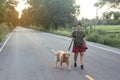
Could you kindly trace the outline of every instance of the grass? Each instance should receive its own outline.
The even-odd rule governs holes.
[[[89,41],[95,42],[107,45],[114,47],[120,48],[120,25],[100,25],[102,26],[98,26],[94,29],[96,30],[93,30],[87,29],[87,32],[85,29],[86,33],[86,39]],[[48,32],[59,35],[71,37],[71,35],[74,30],[75,29],[62,28],[60,28],[57,30],[50,29]],[[34,26],[33,30],[34,29],[40,30],[43,28],[40,27],[38,28]],[[42,31],[44,31],[43,29]]]
[[[61,28],[57,30],[52,30],[52,29],[48,32],[55,34],[64,36],[71,37],[71,35],[73,31],[74,30]]]
[[[8,27],[6,23],[1,23],[0,26],[0,42],[2,42],[5,37],[9,32],[9,31]]]
[[[100,25],[102,26],[97,26],[96,29],[99,30],[103,30],[107,32],[120,32],[120,25]]]
[[[103,25],[101,26],[97,26],[96,29],[91,31],[92,30],[88,30],[86,37],[88,41],[90,41],[100,43],[114,47],[120,48],[120,25],[115,26],[117,25],[109,25],[105,26]],[[73,31],[72,29],[68,29],[60,28],[62,29],[55,30],[51,30],[48,32],[52,33],[65,36],[71,37],[71,35]],[[108,33],[108,32],[112,32],[113,33]]]
[[[110,34],[104,31],[101,30],[97,31],[99,30],[94,30],[96,31],[89,32],[86,37],[88,41],[90,41],[100,43],[114,47],[120,48],[120,34],[118,34],[114,33]]]

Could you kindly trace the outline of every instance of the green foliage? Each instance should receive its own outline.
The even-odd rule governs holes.
[[[107,5],[111,10],[110,11],[106,11],[103,14],[102,18],[103,20],[100,20],[98,21],[99,23],[98,24],[103,23],[101,25],[103,24],[103,25],[120,25],[120,11],[119,10],[120,10],[120,0],[100,0],[97,3],[94,4],[97,8],[102,8],[104,5]],[[112,10],[112,11],[111,11]]]
[[[12,2],[14,0],[5,1],[7,0],[0,0],[0,43],[10,31],[12,31],[15,26],[16,26],[18,18],[18,14],[15,9]],[[7,23],[2,23],[5,22]]]
[[[26,28],[34,29],[40,31],[45,31],[43,27],[41,26],[39,26],[39,27],[35,25],[31,25]]]
[[[16,4],[17,4],[16,0],[8,0],[5,5],[6,9],[6,13],[5,16],[6,14],[5,21],[6,21],[8,25],[10,30],[11,30],[17,25],[18,21],[18,13],[15,9]]]
[[[120,26],[113,26],[107,25],[109,26],[98,26],[97,25],[96,30],[93,30],[87,29],[86,38],[89,42],[90,41],[100,43],[111,46],[115,47],[120,48],[120,33],[119,35],[120,31],[119,33],[113,33],[115,32],[111,33],[108,33],[109,30],[120,30]],[[59,28],[58,30],[54,30],[52,29],[48,32],[52,33],[65,36],[71,37],[71,35],[73,31],[73,29],[65,28]]]
[[[73,31],[72,29],[66,28],[59,28],[58,30],[54,30],[52,29],[47,32],[49,32],[55,34],[64,36],[71,37],[71,35]]]
[[[0,4],[0,23],[4,22],[5,20],[5,6],[2,4]]]
[[[115,12],[111,11],[109,12],[104,12],[102,18],[105,19],[112,19],[116,20],[120,19],[120,12]]]
[[[113,34],[109,34],[106,32],[101,30],[98,30],[91,32],[87,34],[87,40],[90,41],[104,44],[111,46],[120,48],[120,35],[119,34],[115,34],[111,33]]]
[[[4,0],[0,0],[0,4],[4,3],[6,1]]]
[[[84,27],[85,28],[89,27],[89,29],[93,29],[95,25],[120,25],[120,19],[106,19],[108,18],[102,19],[96,19],[98,20],[94,19],[90,20],[91,19],[86,19],[82,18],[81,21]],[[118,16],[118,18],[119,18],[119,17]]]
[[[111,4],[110,8],[111,7],[112,8],[116,8],[120,9],[120,0],[99,0],[99,2],[95,3],[95,6],[100,6],[101,7],[109,3],[109,6]]]
[[[103,37],[108,34],[104,31],[100,30],[96,30],[94,31],[89,31],[91,32],[87,33],[86,39],[87,37],[87,40],[94,42],[103,43],[104,42]]]
[[[7,0],[2,0],[2,3],[0,5],[0,23],[5,22],[6,22],[9,27],[9,30],[13,30],[13,27],[14,29],[17,24],[18,22],[18,13],[15,9],[16,4],[17,4],[16,0],[9,0],[5,1]]]
[[[116,34],[110,34],[106,36],[105,36],[103,40],[104,40],[104,43],[103,44],[109,45],[115,47],[119,47],[120,49],[120,35]]]
[[[83,27],[85,30],[88,29],[89,26],[89,29],[92,29],[90,30],[95,29],[96,25],[100,25],[104,23],[102,23],[103,21],[99,19],[89,19],[85,18],[87,19],[83,18],[81,20]]]
[[[66,23],[67,24],[73,25],[75,21],[77,21],[76,17],[79,13],[79,11],[80,13],[79,8],[80,7],[75,4],[75,0],[48,0],[50,1],[46,0],[33,0],[29,1],[29,2],[32,7],[28,9],[23,12],[23,15],[21,19],[21,23],[23,23],[25,25],[30,25],[30,24],[39,26],[43,26],[44,29],[50,29],[48,28],[57,29],[61,26],[64,27],[66,27]],[[27,21],[26,23],[24,22]]]
[[[108,33],[120,33],[120,25],[99,25],[101,26],[97,26],[96,29],[97,30],[102,30]]]
[[[110,19],[99,19],[98,22],[97,26],[98,25],[120,25],[120,19],[116,20]]]
[[[8,27],[6,23],[1,23],[0,26],[0,42],[3,40],[9,31]]]

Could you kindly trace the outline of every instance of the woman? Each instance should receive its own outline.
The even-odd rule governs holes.
[[[80,59],[81,65],[81,69],[84,69],[83,63],[84,64],[83,60],[84,56],[84,52],[86,51],[87,47],[86,43],[85,34],[82,30],[82,26],[81,22],[79,22],[76,27],[76,32],[75,30],[72,34],[72,37],[74,41],[73,48],[73,50],[72,50],[74,54],[74,67],[77,67],[77,61],[78,53],[80,53]]]

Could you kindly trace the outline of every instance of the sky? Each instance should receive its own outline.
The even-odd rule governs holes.
[[[82,17],[90,19],[92,19],[96,17],[96,7],[94,7],[94,4],[99,0],[76,0],[77,5],[80,5],[80,16],[79,14],[78,19],[81,19]],[[102,14],[105,10],[105,8],[100,9],[98,11],[98,15],[99,17],[103,15]]]
[[[76,0],[77,5],[80,5],[80,16],[79,14],[78,19],[81,19],[82,17],[90,19],[92,19],[96,17],[96,7],[93,5],[99,0]],[[18,0],[19,2],[19,3],[16,8],[16,9],[19,13],[19,19],[21,17],[22,13],[23,10],[29,6],[26,2],[28,1],[26,0]],[[105,10],[105,8],[100,9],[98,11],[98,15],[99,17],[103,15],[102,14]]]

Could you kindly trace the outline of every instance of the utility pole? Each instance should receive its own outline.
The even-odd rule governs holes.
[[[97,25],[99,17],[98,14],[98,6],[96,6],[96,15],[95,22],[94,31],[95,29],[95,28]]]

